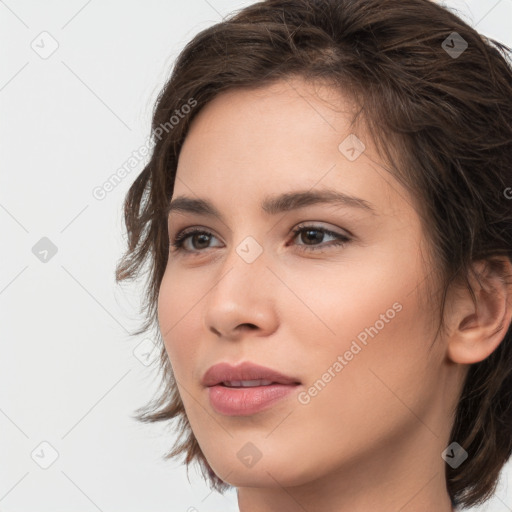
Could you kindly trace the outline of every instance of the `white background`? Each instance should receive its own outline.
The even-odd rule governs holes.
[[[140,424],[130,418],[134,411],[152,397],[158,383],[156,366],[145,366],[133,353],[144,353],[148,342],[144,336],[130,337],[128,333],[139,326],[138,311],[140,289],[131,285],[115,286],[114,269],[124,247],[121,207],[124,195],[144,165],[143,161],[101,201],[91,194],[94,188],[102,185],[148,139],[152,106],[180,50],[197,33],[230,12],[253,2],[237,0],[137,1],[106,0],[38,1],[7,0],[0,3],[1,64],[0,69],[0,141],[1,157],[0,224],[2,240],[0,259],[0,321],[1,335],[0,380],[0,512],[184,511],[237,511],[235,491],[223,496],[211,491],[192,467],[189,480],[179,460],[165,462],[160,458],[172,445],[171,434],[160,426]],[[512,46],[512,0],[443,1],[483,33]],[[496,497],[479,511],[512,512],[512,467],[510,462],[503,474]],[[47,236],[58,250],[45,264],[32,253],[33,246]],[[50,57],[43,59],[30,45],[39,45],[39,52],[48,51],[52,44],[59,46]],[[52,449],[59,457],[46,470],[37,465],[51,462]]]

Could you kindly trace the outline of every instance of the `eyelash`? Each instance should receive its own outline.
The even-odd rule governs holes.
[[[348,237],[319,226],[311,225],[302,225],[292,230],[293,235],[292,240],[296,238],[301,233],[311,230],[318,231],[336,238],[328,247],[343,246],[352,240]],[[183,248],[185,240],[194,235],[199,234],[212,235],[212,233],[200,229],[194,228],[189,230],[184,230],[177,234],[172,242],[173,252],[185,252],[196,255],[206,251],[204,250],[187,250]],[[320,244],[316,246],[300,245],[299,246],[303,251],[316,251],[325,249],[325,245]]]

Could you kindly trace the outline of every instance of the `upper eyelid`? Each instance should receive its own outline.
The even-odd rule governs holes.
[[[327,230],[335,231],[339,229],[345,231],[348,235],[353,236],[350,231],[346,228],[332,226],[324,221],[305,220],[297,223],[291,228],[287,231],[291,232],[295,229],[306,227],[315,227],[321,228]],[[168,229],[168,233],[174,238],[179,234],[186,231],[201,230],[208,231],[215,235],[215,229],[197,224],[199,225],[194,225],[186,226],[178,228],[170,227]],[[232,230],[228,228],[231,234]],[[327,226],[323,224],[328,224]]]

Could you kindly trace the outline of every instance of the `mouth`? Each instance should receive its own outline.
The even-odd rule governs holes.
[[[224,381],[218,384],[222,386],[234,388],[246,388],[264,386],[268,386],[274,384],[279,384],[279,383],[269,380],[260,379],[262,380],[257,380],[235,381]]]
[[[297,378],[286,375],[273,369],[255,364],[251,362],[246,362],[236,365],[232,365],[226,362],[213,365],[206,371],[201,382],[206,387],[221,385],[228,387],[245,387],[266,386],[276,384],[288,385],[301,383]]]
[[[212,366],[205,374],[201,383],[206,387],[210,404],[217,413],[227,416],[245,416],[252,415],[265,410],[287,397],[302,384],[298,379],[283,374],[275,370],[254,364],[250,362],[246,362],[234,367],[228,363],[222,363]]]
[[[223,383],[208,387],[208,397],[211,407],[218,413],[227,416],[248,416],[256,414],[268,409],[277,404],[277,402],[289,397],[300,385],[298,384],[280,384],[276,383],[264,384],[260,384],[257,380],[255,385],[245,386],[230,386]]]

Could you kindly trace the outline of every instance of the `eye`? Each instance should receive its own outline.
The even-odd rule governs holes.
[[[184,230],[177,234],[172,243],[174,253],[175,252],[185,251],[183,252],[198,252],[196,248],[193,247],[192,249],[186,248],[186,242],[197,240],[199,241],[199,246],[204,249],[204,243],[208,244],[213,234],[205,230],[201,230],[196,228],[193,228],[189,230]]]
[[[297,244],[300,250],[309,251],[328,250],[329,247],[338,246],[342,246],[352,240],[349,237],[340,233],[337,233],[317,225],[302,225],[292,230],[293,236],[292,240],[298,238],[306,243],[301,244]],[[208,245],[212,238],[216,238],[210,231],[195,228],[190,228],[179,232],[172,241],[173,252],[185,252],[193,255],[197,255],[209,247]],[[316,242],[321,242],[326,235],[335,239],[328,245],[324,243],[319,244]],[[189,241],[193,245],[190,249],[190,244],[186,245]]]
[[[301,225],[293,230],[294,239],[298,237],[302,240],[308,241],[303,245],[299,244],[301,250],[311,251],[320,250],[324,250],[328,247],[337,246],[342,246],[350,241],[349,237],[340,233],[337,233],[320,226],[312,225]],[[329,245],[321,244],[320,245],[313,243],[315,242],[322,241],[325,235],[334,238],[333,242]],[[304,234],[307,236],[298,236]],[[313,245],[310,244],[311,241]]]

